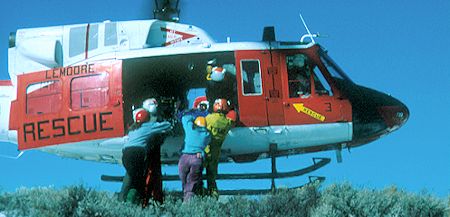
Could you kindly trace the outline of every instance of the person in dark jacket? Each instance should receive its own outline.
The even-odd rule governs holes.
[[[184,195],[183,200],[187,201],[194,196],[196,192],[203,188],[202,174],[203,168],[203,159],[205,158],[205,154],[204,150],[206,146],[210,141],[210,134],[206,128],[206,122],[204,117],[200,116],[194,119],[194,118],[191,114],[187,114],[182,117],[182,122],[185,133],[184,145],[178,166],[179,168],[179,176],[182,183],[182,187]]]
[[[124,183],[124,185],[129,185],[130,190],[126,193],[124,193],[126,201],[137,203],[138,202],[137,198],[143,198],[145,185],[145,173],[148,165],[148,156],[153,156],[152,152],[156,151],[153,146],[158,146],[161,144],[153,144],[159,135],[169,130],[171,126],[169,122],[165,121],[161,122],[156,122],[157,117],[155,117],[145,109],[140,108],[134,111],[134,124],[130,127],[128,135],[128,140],[124,145],[122,152],[123,152],[122,161],[127,173],[129,183]],[[160,156],[160,154],[156,154],[155,156]]]

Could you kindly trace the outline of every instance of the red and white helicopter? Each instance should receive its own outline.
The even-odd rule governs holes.
[[[10,35],[8,55],[10,81],[0,81],[0,140],[18,144],[19,150],[37,149],[64,157],[110,163],[121,163],[122,147],[127,140],[126,129],[132,121],[132,111],[134,107],[140,107],[143,100],[150,97],[159,99],[164,118],[171,120],[175,127],[160,150],[163,164],[177,164],[183,133],[177,129],[176,113],[183,108],[190,108],[195,97],[204,95],[208,80],[207,66],[209,61],[214,60],[227,71],[232,92],[232,103],[238,115],[237,125],[229,133],[222,147],[222,161],[249,162],[264,158],[272,157],[272,172],[263,174],[239,174],[218,176],[225,179],[244,178],[275,178],[300,175],[327,164],[330,159],[322,159],[310,167],[287,173],[277,173],[274,157],[331,150],[351,148],[366,144],[394,131],[403,125],[410,115],[406,106],[398,100],[386,94],[354,83],[331,58],[323,47],[314,42],[314,34],[308,33],[299,41],[292,42],[276,41],[273,27],[265,28],[263,40],[258,42],[235,42],[217,43],[202,29],[193,25],[177,23],[172,17],[179,13],[177,6],[171,7],[170,1],[165,1],[154,13],[159,19],[147,20],[91,23],[37,28],[20,29]],[[165,180],[174,180],[177,176],[167,176]],[[304,43],[304,37],[311,39]]]

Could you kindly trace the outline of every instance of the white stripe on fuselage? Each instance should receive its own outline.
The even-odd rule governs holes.
[[[269,152],[269,145],[273,143],[277,144],[280,151],[317,146],[321,145],[343,143],[351,141],[352,137],[352,123],[333,123],[319,124],[297,125],[269,126],[265,127],[238,127],[231,129],[222,147],[222,157],[226,158],[235,155]],[[127,141],[127,137],[117,138],[88,141],[45,147],[40,150],[61,156],[71,158],[113,163],[121,163],[122,149],[123,144]],[[179,157],[179,151],[183,142],[183,137],[167,137],[161,150],[162,162],[176,162]]]

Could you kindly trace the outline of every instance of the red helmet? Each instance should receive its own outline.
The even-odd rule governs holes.
[[[234,110],[230,110],[226,115],[226,118],[234,122],[236,122],[237,116],[236,112]]]
[[[140,109],[137,109],[133,111],[134,115],[134,121],[137,123],[143,123],[149,121],[150,116],[149,115],[148,111],[142,108],[138,108]]]
[[[209,104],[207,100],[206,96],[199,96],[201,97],[197,97],[194,101],[193,105],[193,109],[207,110],[209,106]]]
[[[225,113],[229,111],[230,103],[225,99],[216,99],[214,103],[213,110],[215,112],[221,112]]]

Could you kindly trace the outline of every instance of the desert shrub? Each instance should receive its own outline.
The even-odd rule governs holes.
[[[227,202],[223,206],[222,212],[223,212],[225,216],[240,217],[246,217],[257,216],[259,215],[259,211],[258,209],[259,205],[257,200],[255,199],[250,199],[243,196],[232,196],[234,197],[229,197]]]
[[[222,208],[220,202],[210,197],[194,197],[187,202],[183,203],[181,199],[177,199],[173,198],[166,198],[165,203],[161,207],[164,216],[170,217],[171,216],[190,216],[194,217],[207,216],[214,217],[223,216]]]
[[[331,185],[323,191],[319,202],[312,215],[313,216],[368,216],[372,217],[385,216],[403,216],[407,217],[412,216],[434,216],[438,217],[444,215],[445,206],[442,201],[426,194],[417,195],[399,191],[394,187],[390,187],[380,191],[365,189],[358,190],[354,188],[346,182],[345,184],[335,185]]]
[[[63,188],[59,190],[48,187],[43,187],[26,189],[22,187],[13,193],[4,192],[0,194],[0,213],[9,216],[48,216],[87,217],[100,216],[105,217],[128,216],[133,217],[156,216],[174,217],[179,216],[209,216],[216,217],[229,216],[238,217],[245,216],[251,217],[280,216],[284,217],[295,216],[333,217],[346,216],[375,216],[419,217],[423,216],[432,217],[450,216],[448,207],[442,199],[436,198],[426,193],[414,194],[405,192],[392,187],[382,190],[356,189],[347,183],[331,185],[322,190],[318,184],[307,185],[299,189],[280,189],[275,193],[266,195],[250,197],[240,196],[231,196],[223,197],[218,201],[209,197],[195,197],[188,202],[183,203],[179,195],[170,193],[166,195],[165,204],[159,204],[151,201],[148,207],[143,209],[138,205],[121,202],[112,193],[92,190],[81,185]],[[448,202],[450,206],[450,196]]]
[[[259,205],[257,210],[258,216],[309,216],[311,209],[315,207],[320,195],[318,191],[318,184],[310,184],[312,185],[307,185],[299,189],[279,189],[275,194],[271,194],[264,196]]]
[[[4,211],[4,213],[8,213],[14,216],[50,216],[48,217],[57,216],[62,216],[54,211],[61,210],[60,203],[61,200],[62,202],[64,193],[62,193],[51,188],[45,187],[40,187],[28,189],[24,188],[20,188],[13,194],[4,195],[7,200]]]

